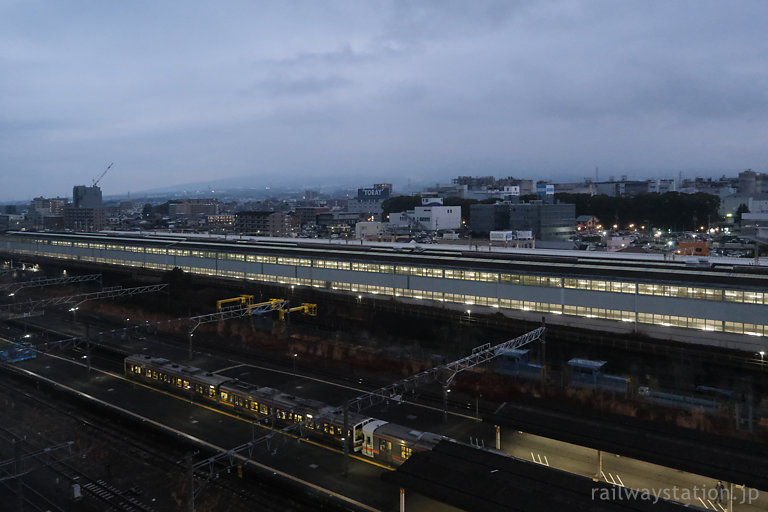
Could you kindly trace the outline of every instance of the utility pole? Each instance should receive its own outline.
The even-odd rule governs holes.
[[[195,508],[194,503],[194,468],[192,455],[193,454],[189,453],[185,456],[187,469],[188,487],[189,492],[188,495],[187,508],[187,512],[194,512]]]
[[[349,410],[349,401],[346,401],[344,407],[344,416],[343,445],[344,451],[343,474],[346,478],[348,474],[349,460],[349,437],[350,437],[348,412]]]
[[[547,379],[546,353],[546,339],[545,335],[547,330],[543,330],[540,337],[542,349],[542,357],[541,362],[542,366],[541,371],[541,380],[543,384],[546,383]],[[545,327],[545,318],[543,315],[542,318],[541,327]]]
[[[22,440],[19,438],[14,438],[14,471],[16,475],[16,506],[17,512],[23,512],[24,499],[23,490],[23,474],[21,466],[22,466]]]

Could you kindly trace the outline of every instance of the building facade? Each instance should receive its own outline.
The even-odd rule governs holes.
[[[472,232],[479,236],[485,236],[492,231],[519,230],[532,230],[535,239],[545,241],[566,241],[574,235],[576,226],[575,205],[571,204],[554,204],[541,201],[528,202],[530,203],[504,202],[493,204],[474,204],[470,206]]]
[[[417,304],[421,303],[463,311],[500,312],[511,317],[538,322],[545,316],[547,323],[613,332],[636,332],[663,339],[758,351],[768,347],[768,274],[761,269],[729,263],[722,268],[691,266],[684,261],[665,261],[632,255],[581,254],[578,259],[550,252],[544,256],[456,251],[454,255],[443,247],[408,255],[390,248],[348,246],[336,248],[325,244],[280,245],[186,239],[169,235],[160,239],[101,235],[10,232],[0,237],[0,252],[11,257],[44,258],[62,262],[71,261],[84,265],[110,265],[164,272],[177,267],[192,274],[257,283],[318,288],[328,292],[362,295]]]

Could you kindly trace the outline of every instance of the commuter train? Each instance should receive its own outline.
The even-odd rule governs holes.
[[[344,411],[319,401],[294,396],[272,388],[260,387],[234,379],[205,371],[199,368],[177,364],[165,359],[139,354],[125,357],[124,368],[127,377],[181,394],[190,394],[196,398],[223,408],[232,408],[235,412],[260,418],[274,417],[275,424],[282,427],[295,423],[304,423],[307,435],[328,444],[343,447],[344,429]],[[445,437],[433,433],[423,432],[349,411],[348,416],[348,428],[352,437],[351,449],[367,457],[392,466],[400,465],[415,452],[429,450]]]

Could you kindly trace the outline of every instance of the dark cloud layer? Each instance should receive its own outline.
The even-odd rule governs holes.
[[[582,179],[599,166],[603,175],[732,174],[745,167],[764,169],[768,161],[768,40],[763,35],[768,6],[763,2],[676,1],[629,2],[572,0],[544,2],[502,1],[253,2],[237,0],[215,3],[0,0],[0,200],[69,194],[73,184],[88,183],[112,160],[116,165],[101,185],[107,194],[246,175],[248,186],[284,183],[322,183],[325,175],[359,184],[382,181],[440,181],[458,173]]]

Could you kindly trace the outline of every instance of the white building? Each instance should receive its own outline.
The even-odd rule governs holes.
[[[412,210],[390,214],[389,218],[390,226],[395,227],[409,227],[412,229],[418,229],[426,231],[453,230],[461,228],[461,206],[442,206],[442,198],[432,197],[422,197],[422,206],[416,207]]]
[[[356,223],[355,228],[355,235],[357,239],[378,238],[382,236],[382,223],[374,221],[372,222],[360,222]]]

